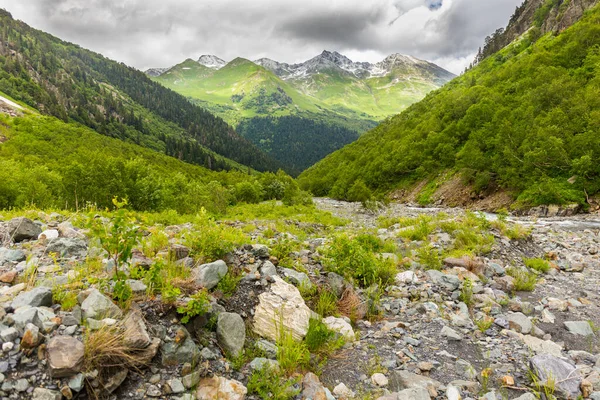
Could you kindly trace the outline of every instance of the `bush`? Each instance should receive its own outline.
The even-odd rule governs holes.
[[[523,260],[524,262],[527,267],[539,272],[543,273],[547,273],[550,269],[551,267],[549,262],[540,258],[524,258]]]
[[[221,258],[225,255],[241,245],[246,241],[246,237],[240,229],[230,227],[223,224],[219,224],[209,217],[205,210],[201,210],[197,218],[193,231],[188,231],[185,235],[184,242],[191,250],[192,256],[201,258],[207,262],[213,261]]]
[[[507,274],[515,279],[515,291],[533,291],[537,283],[537,275],[525,269],[521,268],[512,267],[507,269]]]
[[[236,184],[235,187],[234,192],[236,200],[239,202],[253,204],[258,203],[262,200],[263,196],[262,189],[261,185],[257,182],[252,182],[246,181]]]
[[[347,193],[346,197],[348,201],[365,203],[372,198],[371,192],[362,180],[357,180],[350,188]]]
[[[208,293],[205,289],[202,289],[197,292],[191,296],[191,298],[185,306],[177,307],[177,312],[184,315],[181,319],[181,323],[185,324],[189,322],[191,318],[204,314],[210,310],[210,301]]]
[[[393,261],[376,256],[373,252],[368,249],[369,245],[362,242],[345,234],[342,234],[335,237],[329,247],[324,250],[324,256],[323,263],[326,270],[337,273],[347,278],[356,280],[361,286],[366,287],[376,284],[387,286],[394,278],[397,271]]]
[[[304,339],[307,347],[310,352],[316,352],[328,342],[335,337],[335,332],[331,331],[320,319],[311,318],[309,321],[309,325],[307,333]]]
[[[300,377],[288,378],[283,374],[281,370],[275,367],[271,367],[269,364],[265,364],[263,368],[253,371],[248,381],[247,388],[249,393],[258,395],[263,400],[290,400],[296,397],[300,392],[299,388],[293,388],[300,383]]]

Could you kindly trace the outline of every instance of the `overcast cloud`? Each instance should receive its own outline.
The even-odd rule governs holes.
[[[189,58],[197,59],[201,54],[214,54],[226,60],[241,57],[252,59],[267,57],[283,62],[303,62],[324,50],[337,51],[356,61],[376,62],[393,53],[401,53],[432,61],[455,73],[460,73],[473,59],[484,38],[499,27],[504,27],[520,0],[249,0],[0,0],[0,6],[32,26],[143,70],[152,67],[168,67]]]

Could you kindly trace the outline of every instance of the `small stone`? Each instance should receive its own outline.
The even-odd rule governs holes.
[[[441,331],[441,334],[446,337],[449,341],[461,341],[464,337],[453,329],[447,326],[444,326]]]
[[[21,378],[23,379],[18,379],[15,383],[13,387],[14,390],[18,392],[25,392],[30,386],[29,382],[27,379]]]
[[[310,399],[313,400],[327,400],[327,394],[325,390],[318,377],[314,374],[309,372],[304,377],[302,383],[302,388],[301,399],[306,400]]]
[[[217,322],[217,338],[222,348],[234,357],[238,357],[245,343],[246,329],[243,319],[239,314],[233,313],[223,312],[219,314]]]
[[[105,318],[122,318],[122,312],[117,305],[114,304],[111,300],[96,289],[91,289],[83,302],[82,301],[81,308],[85,319],[91,318],[97,320]]]
[[[376,373],[371,376],[371,380],[374,385],[381,387],[387,386],[389,382],[388,378],[383,374],[381,373]]]
[[[342,318],[338,318],[331,316],[322,320],[323,323],[331,330],[338,333],[344,337],[346,341],[352,342],[356,340],[356,337],[351,325]]]
[[[339,383],[333,390],[333,394],[343,399],[350,399],[355,397],[355,393],[347,387],[344,383]]]
[[[420,362],[417,364],[417,368],[424,372],[428,372],[432,370],[433,368],[433,363],[429,362]]]
[[[228,272],[228,268],[225,262],[221,260],[216,261],[211,263],[201,265],[197,267],[192,270],[192,277],[197,285],[201,286],[209,290],[214,288],[219,282]]]
[[[501,379],[504,386],[515,386],[515,382],[513,377],[511,376],[506,375],[501,378]]]
[[[179,394],[185,392],[185,388],[181,380],[177,379],[171,379],[166,382],[166,385],[168,393],[177,394]]]
[[[84,387],[84,375],[80,373],[77,374],[68,380],[68,385],[73,391],[77,392],[81,391]]]
[[[63,386],[60,391],[63,396],[68,400],[74,399],[73,398],[73,394],[69,386]]]
[[[213,376],[215,377],[202,379],[199,384],[196,394],[197,400],[244,400],[247,390],[245,386],[240,382],[233,380],[229,380],[223,377]]]
[[[0,339],[4,342],[12,342],[16,340],[19,336],[19,332],[14,328],[10,327],[0,331]]]

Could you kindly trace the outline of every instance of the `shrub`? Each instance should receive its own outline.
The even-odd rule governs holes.
[[[316,352],[328,342],[335,337],[335,332],[331,331],[320,319],[311,318],[309,321],[309,325],[307,333],[304,339],[307,347],[310,352]]]
[[[202,315],[209,311],[210,307],[210,301],[208,293],[205,289],[202,289],[197,292],[191,296],[191,298],[186,305],[177,308],[177,312],[184,315],[181,319],[181,323],[185,324],[189,322],[191,318],[196,317],[194,316]]]
[[[226,275],[222,277],[217,286],[217,290],[220,290],[226,298],[230,297],[234,294],[236,290],[238,285],[242,278],[242,274],[238,272],[235,272],[230,269],[230,271]]]
[[[469,278],[465,278],[463,282],[463,283],[460,295],[460,300],[468,306],[471,306],[472,304],[473,290],[473,286],[472,282]]]
[[[417,256],[419,263],[431,269],[437,270],[441,270],[442,266],[442,260],[440,256],[440,250],[430,244],[426,244],[428,245],[420,246],[417,250]]]
[[[237,201],[239,202],[252,204],[259,203],[263,197],[261,184],[257,182],[253,182],[245,181],[235,185],[234,193]]]
[[[536,274],[525,269],[521,268],[512,267],[507,269],[507,274],[515,279],[515,291],[533,291],[537,283],[537,276]]]
[[[364,203],[371,199],[372,195],[370,190],[365,184],[362,180],[357,180],[349,189],[346,195],[347,200],[353,202],[359,202]]]
[[[300,377],[291,378],[287,378],[280,369],[273,367],[266,363],[263,368],[253,371],[248,381],[247,388],[249,393],[258,395],[263,400],[290,400],[296,397],[300,392],[300,388],[295,388],[300,382]]]
[[[355,279],[362,287],[368,287],[374,284],[380,284],[384,286],[393,281],[396,271],[396,267],[392,260],[382,258],[377,256],[372,252],[360,241],[345,234],[342,234],[335,237],[329,247],[324,252],[324,266],[329,271],[337,273],[349,279]]]
[[[541,273],[547,273],[550,269],[551,267],[549,262],[540,258],[524,258],[523,260],[525,264],[527,267],[532,269]]]
[[[219,259],[241,245],[246,241],[246,237],[240,229],[217,223],[207,215],[206,211],[202,209],[199,215],[192,231],[186,232],[184,242],[191,250],[192,256],[199,257],[208,262]]]

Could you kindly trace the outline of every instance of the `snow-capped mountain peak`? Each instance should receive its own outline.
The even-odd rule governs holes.
[[[226,65],[227,63],[222,59],[216,56],[212,55],[203,55],[198,58],[198,63],[212,69],[219,69]]]

